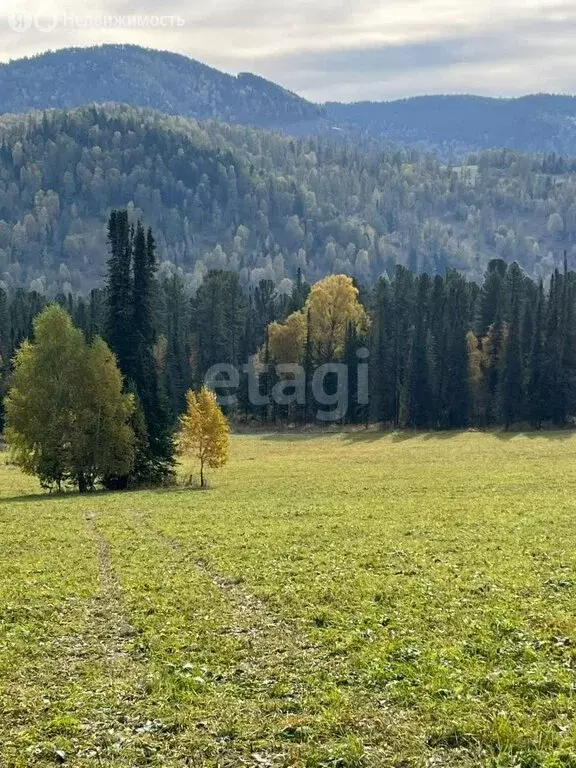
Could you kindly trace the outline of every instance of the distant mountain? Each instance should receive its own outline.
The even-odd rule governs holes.
[[[373,137],[384,137],[388,140],[428,150],[438,151],[442,154],[462,154],[479,150],[505,147],[522,151],[576,155],[576,97],[541,94],[512,99],[499,99],[474,96],[427,96],[387,102],[360,102],[351,104],[329,103],[325,105],[327,116],[333,121]]]
[[[91,103],[115,102],[156,109],[165,113],[271,128],[284,128],[323,119],[323,109],[260,77],[247,73],[231,76],[181,55],[126,45],[105,45],[100,47],[65,49],[0,65],[0,113],[15,113],[54,108],[73,108]]]
[[[137,107],[155,109],[163,113],[277,130],[293,135],[327,134],[368,149],[388,149],[392,142],[438,153],[443,159],[456,159],[479,150],[505,147],[519,151],[576,155],[576,98],[570,96],[538,95],[512,99],[497,99],[472,96],[425,96],[398,101],[316,105],[273,83],[253,74],[228,75],[182,55],[129,45],[104,45],[99,47],[64,49],[0,65],[0,113],[17,113],[54,108],[69,109],[94,103],[122,103]]]

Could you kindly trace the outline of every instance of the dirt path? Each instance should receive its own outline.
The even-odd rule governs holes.
[[[145,526],[153,536],[166,543],[179,557],[180,567],[196,569],[218,588],[230,605],[231,613],[225,632],[235,638],[240,649],[234,671],[235,696],[251,724],[261,724],[251,731],[255,742],[261,742],[263,747],[255,747],[252,755],[246,755],[246,745],[231,744],[220,753],[217,766],[298,766],[307,764],[308,757],[316,748],[320,765],[323,758],[334,759],[334,764],[382,766],[390,765],[391,746],[402,730],[402,713],[395,713],[394,719],[382,703],[356,689],[344,659],[336,657],[326,649],[313,644],[301,630],[281,617],[242,584],[220,573],[206,561],[198,558],[192,545],[169,536],[153,527],[148,518],[136,514],[134,518],[135,526]],[[338,700],[337,717],[332,706],[330,719],[324,717],[324,702]],[[323,751],[323,747],[336,742],[342,742],[341,756]],[[369,758],[358,762],[364,744],[369,744]],[[310,734],[314,734],[315,748],[308,743]],[[230,697],[228,705],[235,707]]]

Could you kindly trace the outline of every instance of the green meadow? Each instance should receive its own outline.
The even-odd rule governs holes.
[[[51,496],[40,493],[37,482],[4,463],[0,470],[0,765],[4,768],[62,765],[114,768],[204,766],[392,767],[491,766],[522,768],[576,767],[576,437],[567,432],[518,435],[468,433],[385,435],[362,431],[356,434],[235,436],[228,467],[210,475],[211,489]]]

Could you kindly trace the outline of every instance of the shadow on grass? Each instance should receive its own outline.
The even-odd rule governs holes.
[[[508,441],[520,436],[532,439],[544,439],[554,441],[563,441],[568,440],[576,435],[576,430],[572,429],[566,429],[562,430],[522,430],[516,431],[510,430],[508,431],[504,430],[489,432],[485,434],[490,434],[501,440]]]
[[[100,489],[86,493],[82,493],[73,490],[53,493],[41,492],[0,497],[0,510],[3,505],[22,503],[51,502],[60,502],[80,499],[85,500],[104,497],[111,498],[130,498],[144,493],[165,494],[179,494],[201,492],[207,492],[211,490],[210,484],[203,488],[199,486],[180,486],[176,485],[157,488],[140,488],[128,490],[112,491]]]
[[[521,429],[515,430],[493,429],[479,430],[440,430],[436,431],[402,430],[392,430],[369,428],[348,429],[344,427],[339,430],[307,430],[303,429],[289,432],[274,432],[254,435],[257,439],[274,442],[299,442],[322,439],[329,437],[339,437],[350,443],[359,442],[375,442],[387,439],[394,443],[402,443],[410,440],[419,439],[428,441],[451,440],[466,434],[475,434],[485,436],[491,436],[504,441],[509,441],[518,437],[525,437],[531,439],[542,439],[554,441],[567,441],[576,435],[576,429],[542,430]]]
[[[510,441],[519,437],[523,437],[535,440],[565,441],[570,439],[576,435],[576,430],[572,429],[558,430],[532,430],[528,429],[510,430],[499,429],[473,430],[461,430],[416,431],[406,430],[392,432],[388,431],[372,432],[368,430],[363,433],[358,432],[344,433],[344,438],[350,442],[361,441],[374,441],[386,438],[390,438],[393,443],[400,443],[415,439],[420,439],[426,441],[445,441],[454,439],[464,435],[476,435],[495,438],[504,441]]]
[[[88,493],[81,493],[74,490],[51,493],[47,491],[9,496],[0,496],[0,507],[5,504],[25,502],[29,503],[50,501],[51,502],[59,502],[78,499],[87,499],[104,496],[115,496],[121,494],[132,494],[139,491],[108,491],[99,489]]]

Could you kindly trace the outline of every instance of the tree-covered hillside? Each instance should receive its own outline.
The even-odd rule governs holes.
[[[257,75],[242,73],[235,77],[179,54],[131,45],[104,45],[54,51],[0,65],[0,113],[21,113],[52,108],[69,109],[93,103],[115,103],[154,109],[168,114],[276,129],[291,135],[343,135],[364,146],[385,149],[390,142],[437,153],[445,160],[464,157],[468,152],[505,147],[519,151],[576,155],[576,97],[542,94],[510,99],[499,99],[464,95],[426,96],[386,102],[331,103],[316,105]]]
[[[426,96],[387,102],[361,102],[352,104],[326,103],[326,114],[335,122],[346,125],[359,136],[369,137],[373,140],[380,138],[439,153],[445,157],[462,155],[472,151],[505,147],[521,151],[576,155],[576,97],[559,95],[539,94],[519,98],[501,99],[472,96]]]
[[[319,138],[298,141],[256,129],[170,117],[131,108],[103,106],[0,119],[0,273],[7,286],[20,284],[53,295],[60,290],[84,292],[102,280],[106,258],[106,223],[111,207],[128,207],[134,220],[140,217],[157,232],[159,258],[186,273],[192,290],[199,285],[207,269],[238,270],[244,285],[270,279],[287,290],[299,268],[310,282],[330,273],[348,273],[366,285],[398,264],[434,274],[453,266],[473,279],[480,279],[490,258],[516,259],[531,276],[548,276],[567,248],[571,265],[576,257],[576,163],[550,156],[544,158],[501,151],[472,156],[466,165],[452,166],[412,151],[364,152],[354,146]]]
[[[235,77],[221,72],[185,56],[128,45],[106,45],[97,47],[65,49],[0,65],[0,113],[19,113],[39,109],[79,107],[94,102],[114,102],[155,109],[170,114],[190,116],[200,119],[217,119],[227,122],[279,128],[323,118],[322,109],[275,84],[252,74],[243,73]]]

